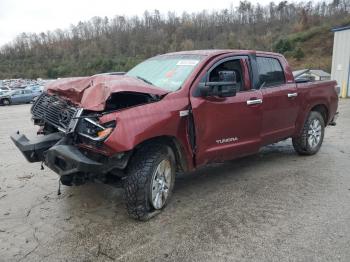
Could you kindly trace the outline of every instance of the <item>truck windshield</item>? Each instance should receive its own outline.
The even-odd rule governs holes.
[[[194,69],[204,57],[199,55],[162,55],[151,58],[139,64],[129,71],[126,75],[137,78],[147,83],[169,91],[175,91],[181,88],[182,85]]]

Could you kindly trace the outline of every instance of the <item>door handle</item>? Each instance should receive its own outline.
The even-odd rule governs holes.
[[[298,95],[298,93],[289,93],[287,94],[288,98],[290,98],[297,97]]]
[[[249,100],[245,101],[247,102],[247,105],[251,105],[262,104],[263,100],[261,99],[251,99],[253,100]]]

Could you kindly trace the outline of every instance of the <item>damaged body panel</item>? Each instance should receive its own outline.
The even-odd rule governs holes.
[[[61,79],[47,86],[44,93],[37,100],[31,110],[35,124],[40,126],[38,133],[45,135],[41,138],[46,140],[54,134],[60,134],[60,138],[51,143],[46,143],[40,153],[40,157],[27,157],[29,155],[37,156],[34,146],[28,149],[27,144],[34,144],[38,141],[29,141],[23,134],[19,140],[17,134],[10,137],[30,162],[44,161],[47,166],[61,176],[78,175],[90,172],[100,174],[105,174],[116,169],[125,170],[131,153],[137,146],[150,139],[172,138],[175,146],[181,153],[181,164],[180,169],[193,168],[192,161],[192,156],[189,150],[186,131],[187,121],[179,116],[179,110],[188,108],[188,99],[151,85],[133,77],[117,75],[99,75],[97,76]],[[94,136],[96,133],[109,131],[106,137]],[[167,101],[173,101],[170,105]]]
[[[132,94],[132,93],[148,95],[157,95],[159,96],[164,95],[168,92],[152,86],[132,77],[116,75],[96,75],[98,76],[72,78],[60,79],[48,85],[45,90],[48,94],[59,96],[86,110],[95,111],[101,111],[105,110],[106,102],[108,99],[112,99],[111,94],[126,93]]]
[[[33,105],[31,111],[34,124],[39,126],[38,138],[31,140],[18,132],[10,137],[29,162],[42,162],[60,176],[60,181],[65,185],[80,185],[89,180],[98,180],[108,183],[115,179],[123,182],[127,200],[127,210],[132,217],[142,220],[147,219],[165,206],[174,186],[175,173],[190,171],[209,163],[223,161],[257,153],[262,146],[291,137],[296,151],[301,154],[315,154],[321,146],[326,125],[334,124],[337,114],[338,98],[335,81],[307,83],[296,83],[287,62],[283,56],[273,53],[242,50],[205,50],[172,53],[151,58],[136,66],[124,75],[106,74],[57,80],[46,87],[44,92]]]

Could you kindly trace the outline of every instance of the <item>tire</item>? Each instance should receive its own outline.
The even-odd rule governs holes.
[[[325,124],[324,120],[322,116],[319,112],[315,111],[311,111],[307,119],[304,124],[302,132],[300,136],[292,138],[293,146],[296,152],[301,155],[312,155],[316,154],[319,150],[322,144],[324,136],[325,130]]]
[[[126,206],[128,213],[131,217],[138,220],[145,221],[160,213],[160,212],[168,203],[173,191],[175,179],[175,157],[172,149],[168,146],[160,144],[148,144],[147,146],[143,146],[135,152],[134,156],[130,159],[130,163],[127,169],[127,174],[123,184],[125,192]]]
[[[6,98],[2,100],[2,104],[5,106],[7,106],[11,105],[11,101],[8,99]]]

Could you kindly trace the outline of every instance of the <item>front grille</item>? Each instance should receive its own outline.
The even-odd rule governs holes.
[[[48,123],[62,131],[67,132],[69,131],[70,124],[73,117],[77,116],[79,109],[71,105],[66,101],[56,96],[52,95],[48,95],[47,93],[44,93],[39,96],[37,100],[34,104],[31,110],[32,114],[33,114],[33,118],[39,119],[47,123]]]

